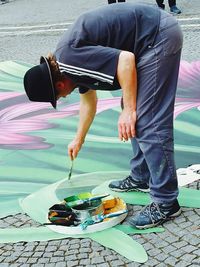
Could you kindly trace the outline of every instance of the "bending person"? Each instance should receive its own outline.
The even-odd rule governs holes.
[[[131,140],[133,155],[131,162],[131,171],[128,177],[119,181],[112,182],[109,186],[112,190],[121,191],[129,191],[134,190],[149,191],[153,202],[146,206],[137,216],[132,218],[131,224],[139,228],[148,228],[159,224],[168,219],[179,215],[181,210],[177,200],[178,192],[176,170],[174,159],[173,114],[182,44],[182,33],[175,18],[163,10],[147,5],[126,3],[122,4],[108,5],[86,13],[80,16],[71,28],[64,35],[59,42],[53,55],[41,58],[41,63],[27,71],[24,78],[24,86],[29,99],[33,101],[50,102],[55,109],[58,98],[68,96],[78,86],[80,97],[80,119],[76,135],[68,147],[68,153],[71,159],[76,158],[84,142],[86,135],[95,116],[97,101],[96,90],[116,90],[121,88],[124,107],[119,117],[118,126],[118,133],[121,140]]]

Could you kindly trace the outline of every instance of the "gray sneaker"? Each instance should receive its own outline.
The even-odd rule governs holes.
[[[161,224],[166,221],[174,218],[180,215],[181,213],[181,209],[177,199],[172,203],[160,204],[153,202],[150,204],[144,207],[137,215],[130,218],[129,220],[129,224],[139,229],[144,229],[154,227]]]
[[[123,180],[118,180],[114,181],[109,184],[109,188],[114,191],[121,192],[137,191],[148,192],[150,191],[149,186],[147,183],[143,183],[136,181],[130,176],[129,176]]]

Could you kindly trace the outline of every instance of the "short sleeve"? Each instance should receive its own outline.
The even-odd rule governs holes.
[[[61,72],[65,72],[73,75],[89,77],[94,79],[100,81],[108,83],[112,85],[114,81],[117,69],[118,61],[121,50],[110,47],[106,47],[99,45],[95,45],[87,44],[87,42],[83,43],[78,42],[74,41],[74,43],[64,49],[63,48],[61,53],[58,59],[59,68]]]
[[[88,90],[89,92],[89,88],[81,86],[80,85],[78,89],[80,94],[83,94],[87,92]]]

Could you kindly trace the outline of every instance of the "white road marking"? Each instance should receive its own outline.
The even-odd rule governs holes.
[[[68,22],[64,23],[57,23],[47,24],[33,25],[15,26],[7,27],[9,26],[1,27],[0,28],[0,36],[3,37],[10,36],[14,36],[25,35],[23,36],[38,34],[52,33],[61,33],[67,30],[73,22]],[[180,23],[180,24],[183,29],[192,29],[196,28],[198,31],[200,28],[200,23],[197,23],[200,21],[200,17],[188,17],[184,18],[177,18],[177,19]],[[190,24],[186,24],[183,22],[190,22]]]

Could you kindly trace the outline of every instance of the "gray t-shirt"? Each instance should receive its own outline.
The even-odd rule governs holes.
[[[116,73],[119,55],[122,50],[133,52],[136,58],[136,63],[143,53],[153,45],[156,37],[160,20],[160,12],[158,8],[150,5],[125,3],[107,5],[85,13],[78,18],[72,26],[63,36],[57,46],[55,53],[56,58],[59,65],[60,71],[66,75],[78,84],[80,93],[85,93],[88,89],[103,90],[115,90],[120,88],[116,77]]]

